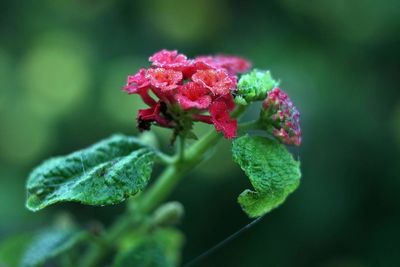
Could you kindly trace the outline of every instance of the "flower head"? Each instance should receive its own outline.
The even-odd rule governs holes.
[[[149,86],[149,82],[146,78],[146,69],[140,69],[138,73],[134,75],[129,75],[128,77],[126,86],[124,86],[124,90],[128,92],[130,94],[139,93],[137,92],[141,89],[148,88]]]
[[[271,131],[273,135],[279,139],[282,142],[289,145],[294,145],[299,146],[301,143],[300,114],[286,93],[279,88],[275,88],[269,92],[266,98],[263,103],[263,109],[261,113],[261,120],[263,124],[267,126],[267,130]]]
[[[178,84],[182,81],[183,77],[182,73],[181,72],[163,68],[158,68],[154,69],[149,69],[147,72],[147,77],[149,80],[151,85],[156,88],[160,89],[163,91],[169,91],[174,89],[178,87]]]
[[[128,76],[127,80],[127,84],[122,88],[129,94],[139,94],[142,98],[145,103],[151,106],[156,104],[156,102],[153,98],[149,96],[148,92],[150,88],[150,83],[148,79],[146,77],[146,69],[140,69],[138,73],[132,76],[132,75]]]
[[[218,70],[210,69],[208,70],[199,70],[192,76],[192,80],[196,83],[210,90],[213,94],[217,96],[230,94],[232,90],[234,90],[236,85],[235,80],[230,77],[225,70]]]
[[[193,59],[189,59],[176,51],[161,50],[148,59],[153,65],[147,69],[141,69],[137,74],[128,77],[128,81],[124,89],[130,94],[136,94],[140,95],[149,108],[139,110],[137,117],[139,130],[149,130],[153,124],[160,126],[174,129],[174,136],[179,135],[193,136],[190,132],[194,121],[213,124],[218,132],[222,132],[227,139],[236,137],[237,122],[229,116],[234,107],[233,93],[236,89],[237,81],[237,73],[247,70],[250,66],[249,62],[241,58],[229,56],[210,56]],[[152,97],[150,93],[156,96],[157,100]]]
[[[233,75],[244,72],[250,69],[251,65],[250,62],[242,58],[234,56],[224,55],[218,55],[214,56],[203,56],[197,57],[195,58],[195,62],[199,66],[206,68],[222,69],[226,70],[229,74]]]
[[[212,99],[209,93],[208,89],[196,83],[192,82],[189,82],[184,85],[178,88],[178,92],[175,96],[177,101],[182,107],[184,110],[194,108],[202,110],[203,109],[207,109],[211,103]]]
[[[211,120],[215,127],[217,131],[222,132],[227,139],[231,139],[235,137],[236,137],[237,127],[237,121],[232,119],[229,114],[229,108],[228,104],[223,101],[215,101],[210,107],[209,111],[211,116]]]
[[[188,61],[186,56],[182,54],[177,54],[179,53],[175,50],[171,51],[164,49],[154,54],[153,56],[149,57],[149,60],[154,66],[164,68],[172,68],[170,69],[184,67],[188,65]]]

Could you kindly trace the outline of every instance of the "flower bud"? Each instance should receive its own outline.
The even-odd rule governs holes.
[[[275,88],[268,93],[267,97],[263,103],[263,107],[260,116],[260,122],[264,128],[272,134],[282,142],[288,145],[294,145],[299,146],[301,143],[300,114],[286,93],[279,88]]]
[[[180,202],[172,201],[174,202],[169,202],[164,204],[154,211],[153,218],[155,224],[163,226],[173,225],[178,223],[183,216],[184,212],[184,210],[183,206]]]
[[[264,100],[268,92],[278,85],[278,83],[272,77],[269,71],[263,71],[255,69],[249,73],[241,76],[237,85],[237,89],[235,99],[236,104],[246,105],[253,101]]]

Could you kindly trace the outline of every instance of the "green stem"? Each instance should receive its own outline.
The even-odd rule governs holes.
[[[213,130],[187,150],[181,154],[186,157],[182,159],[178,158],[175,162],[167,167],[162,173],[157,180],[143,196],[141,196],[138,208],[141,214],[147,214],[154,210],[157,206],[165,200],[175,187],[185,172],[195,166],[199,162],[202,155],[206,152],[208,148],[216,143],[221,136]],[[103,244],[107,245],[93,244],[85,258],[83,260],[81,266],[86,267],[96,267],[101,259],[102,259],[118,238],[124,234],[132,225],[132,217],[125,216],[117,220],[108,233],[103,236]]]
[[[161,174],[155,183],[138,199],[138,208],[137,212],[141,214],[147,214],[151,212],[163,202],[169,195],[183,176],[185,172],[191,169],[201,162],[202,157],[209,148],[214,146],[222,136],[213,129],[201,139],[194,144],[189,149],[184,149],[184,140],[180,139],[179,149],[177,159],[166,168]],[[122,217],[111,227],[109,232],[103,235],[104,245],[93,244],[85,258],[83,259],[81,267],[97,267],[100,261],[107,253],[119,238],[125,234],[127,230],[133,226],[132,216],[128,215]],[[244,106],[238,106],[236,110],[230,115],[234,118],[238,118],[245,111],[246,107]]]
[[[218,140],[221,136],[213,130],[200,140],[184,152],[185,157],[181,160],[176,161],[175,164],[171,165],[165,169],[158,179],[154,184],[146,193],[140,200],[139,204],[139,208],[141,212],[146,213],[150,212],[166,199],[186,171],[194,167],[200,160],[203,154],[207,151],[209,147],[213,146]]]
[[[185,137],[180,136],[179,138],[178,149],[178,161],[182,161],[184,160],[185,152]]]
[[[164,165],[169,165],[173,163],[174,162],[174,158],[160,151],[156,151],[157,157],[155,158],[159,161],[158,162]]]
[[[200,162],[202,156],[208,149],[216,144],[219,138],[221,138],[221,134],[218,134],[215,130],[211,130],[210,132],[184,152],[183,151],[184,158],[176,162],[165,170],[154,184],[141,199],[140,208],[143,213],[147,213],[151,211],[166,199],[186,171],[192,168]],[[247,106],[238,106],[236,110],[231,114],[233,118],[237,118],[245,112]]]

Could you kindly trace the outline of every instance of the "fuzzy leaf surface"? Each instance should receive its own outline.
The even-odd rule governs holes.
[[[238,198],[239,203],[248,216],[253,218],[261,216],[278,206],[285,201],[286,197],[297,188],[300,182],[301,175],[299,162],[294,160],[292,156],[285,146],[273,140],[261,137],[251,137],[247,135],[234,140],[232,149],[234,161],[242,168],[249,179],[254,189],[252,190],[247,189],[240,194]]]
[[[120,203],[126,198],[134,195],[144,189],[147,184],[151,174],[155,153],[153,149],[147,147],[136,138],[120,135],[114,135],[109,138],[99,142],[85,149],[67,155],[49,159],[33,170],[28,179],[27,186],[28,196],[26,204],[27,208],[33,211],[37,211],[55,203],[69,201],[78,202],[89,205],[107,205]]]

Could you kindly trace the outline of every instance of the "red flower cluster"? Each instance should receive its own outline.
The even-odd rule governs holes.
[[[149,130],[152,124],[175,129],[176,134],[183,134],[191,129],[193,121],[199,121],[214,125],[217,131],[223,132],[225,138],[235,138],[237,129],[237,121],[231,118],[229,113],[234,107],[232,92],[236,90],[237,80],[236,73],[247,71],[250,67],[250,63],[244,59],[232,56],[207,56],[190,59],[176,51],[161,50],[148,59],[153,65],[147,69],[142,69],[135,75],[129,76],[124,90],[131,94],[138,94],[150,108],[139,110],[137,117],[139,130]],[[151,91],[158,99],[156,100],[149,94]]]
[[[269,91],[267,97],[263,103],[263,119],[266,120],[267,124],[272,125],[272,133],[282,142],[289,145],[293,145],[300,146],[301,142],[300,115],[298,111],[286,93],[279,88],[274,88],[273,90]]]

